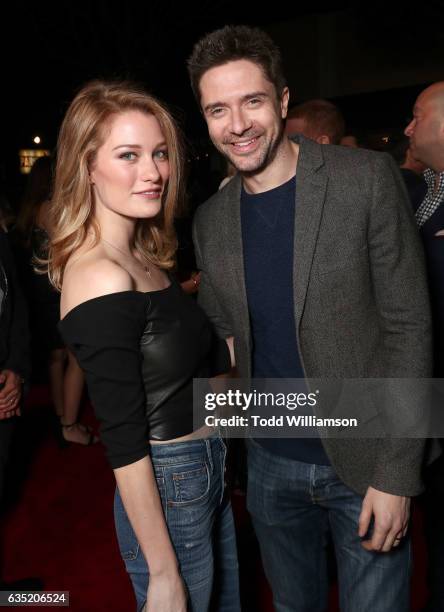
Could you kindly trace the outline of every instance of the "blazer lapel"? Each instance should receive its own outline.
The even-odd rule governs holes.
[[[298,329],[303,312],[315,249],[318,237],[328,179],[322,167],[324,163],[322,152],[322,146],[300,136],[297,141],[300,145],[299,156],[296,174],[296,196],[295,219],[293,276],[296,328]]]
[[[223,219],[221,219],[220,232],[225,234],[222,237],[221,244],[225,246],[226,250],[224,259],[227,265],[227,286],[233,289],[232,299],[235,311],[237,313],[240,326],[249,350],[251,345],[251,336],[245,280],[241,220],[240,205],[241,188],[242,184],[240,175],[235,175],[225,189],[223,204],[221,208],[223,211]]]

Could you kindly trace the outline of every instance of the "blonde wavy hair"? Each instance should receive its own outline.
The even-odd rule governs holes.
[[[93,232],[95,245],[100,241],[100,228],[93,217],[93,199],[88,170],[94,162],[97,151],[105,140],[107,126],[112,116],[130,110],[137,110],[154,116],[158,121],[167,144],[170,167],[170,176],[163,196],[162,209],[155,218],[138,220],[133,245],[141,258],[164,269],[169,269],[174,266],[177,243],[174,227],[175,210],[182,195],[183,169],[183,149],[181,135],[171,116],[163,104],[139,87],[126,81],[114,82],[96,80],[86,84],[78,93],[68,108],[59,133],[53,194],[49,210],[51,234],[47,257],[43,264],[54,287],[61,291],[65,267],[69,258],[84,242],[88,232]]]

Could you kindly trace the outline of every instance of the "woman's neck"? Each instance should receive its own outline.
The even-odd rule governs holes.
[[[100,229],[100,238],[126,254],[131,255],[134,242],[136,224],[136,220],[118,215],[114,213],[109,214],[104,214],[95,216]]]

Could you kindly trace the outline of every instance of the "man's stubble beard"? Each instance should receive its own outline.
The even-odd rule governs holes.
[[[223,147],[223,145],[218,146],[213,142],[213,143],[216,148],[235,168],[241,175],[246,177],[253,176],[261,172],[273,162],[280,147],[283,142],[285,136],[284,131],[285,127],[283,122],[282,122],[278,133],[276,139],[262,150],[259,158],[255,166],[249,169],[244,169],[238,166],[235,159],[232,158]]]

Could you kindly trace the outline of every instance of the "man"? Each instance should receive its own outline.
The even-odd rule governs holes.
[[[415,215],[424,244],[428,271],[434,329],[434,375],[439,378],[444,378],[444,81],[433,84],[424,90],[416,100],[413,111],[413,118],[406,128],[404,133],[409,137],[411,155],[426,167],[424,174],[428,187],[427,192],[416,210]],[[428,468],[426,475],[426,518],[425,523],[429,556],[429,580],[430,596],[428,610],[433,611],[444,610],[444,530],[441,523],[444,512],[444,456],[442,456]]]
[[[353,134],[349,133],[350,134],[345,134],[341,139],[339,143],[339,144],[343,146],[347,146],[353,148],[358,148],[360,145],[357,136]]]
[[[424,199],[427,189],[427,185],[423,176],[426,167],[419,161],[414,158],[411,151],[409,140],[404,134],[390,149],[389,152],[397,164],[399,168],[405,184],[414,213]]]
[[[284,378],[421,377],[430,375],[430,321],[420,244],[397,167],[386,155],[340,147],[324,147],[301,136],[292,142],[283,133],[289,98],[277,47],[263,31],[242,26],[229,26],[210,34],[196,44],[188,63],[192,86],[216,148],[236,167],[238,174],[197,211],[194,232],[197,261],[201,271],[200,302],[223,337],[233,336],[237,368],[241,377]],[[336,439],[257,439],[248,442],[248,503],[277,612],[325,610],[327,586],[324,552],[326,533],[330,524],[337,556],[342,611],[393,611],[408,610],[409,548],[407,529],[411,496],[421,492],[419,472],[424,447],[420,440],[341,440]]]
[[[344,135],[345,129],[345,121],[339,109],[332,103],[326,100],[320,99],[309,100],[292,108],[288,111],[285,131],[287,135],[291,136],[297,134],[301,134],[321,144],[339,144]]]

